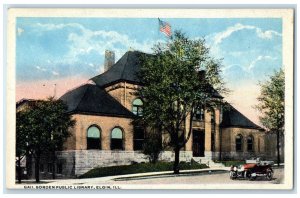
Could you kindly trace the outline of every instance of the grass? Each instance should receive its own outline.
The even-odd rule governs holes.
[[[236,166],[241,165],[245,163],[245,161],[241,160],[225,160],[223,161],[216,161],[217,163],[221,163],[225,165],[227,167],[229,167],[233,165]]]
[[[109,176],[120,175],[131,174],[140,173],[153,172],[168,171],[172,171],[173,169],[173,163],[171,162],[158,162],[154,164],[148,163],[142,163],[129,165],[117,166],[107,167],[103,167],[95,168],[80,176],[78,177],[81,178],[91,178]],[[179,166],[180,166],[180,170],[199,169],[206,168],[208,167],[204,164],[192,163],[181,162]]]

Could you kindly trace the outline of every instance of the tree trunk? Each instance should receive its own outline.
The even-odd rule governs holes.
[[[175,160],[173,166],[174,175],[175,174],[179,174],[179,158],[180,150],[177,146],[174,151],[175,153]]]
[[[21,160],[20,156],[18,156],[17,165],[18,180],[18,183],[21,183],[22,177],[21,161]]]
[[[279,167],[280,161],[280,132],[277,128],[277,163]]]
[[[40,160],[40,156],[38,155],[35,159],[35,173],[36,183],[39,183],[40,181],[39,174]]]

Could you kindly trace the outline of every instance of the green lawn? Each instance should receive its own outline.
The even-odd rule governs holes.
[[[151,172],[168,171],[172,171],[173,169],[173,163],[171,162],[157,162],[156,164],[146,163],[142,163],[130,165],[117,166],[107,167],[95,168],[80,176],[78,177],[81,178],[87,178],[102,177],[107,176],[122,175],[129,174],[142,173]],[[180,170],[198,169],[207,168],[208,168],[205,164],[191,163],[180,162]]]

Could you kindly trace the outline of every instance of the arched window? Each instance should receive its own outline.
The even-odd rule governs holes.
[[[196,121],[203,121],[204,119],[204,106],[200,106],[202,107],[197,108],[195,112],[195,115],[193,119]]]
[[[111,135],[111,150],[123,150],[123,133],[121,129],[117,127],[116,127],[112,130]]]
[[[143,114],[143,107],[142,109],[143,104],[142,100],[138,98],[134,100],[132,104],[132,110],[133,114],[137,115],[138,116],[142,116]]]
[[[242,149],[243,143],[242,145],[243,139],[242,135],[237,135],[236,138],[236,151],[242,151]]]
[[[252,137],[251,135],[247,137],[247,151],[253,151],[253,135]]]
[[[100,129],[96,126],[92,126],[88,128],[87,133],[87,149],[101,149],[100,133],[101,135]]]

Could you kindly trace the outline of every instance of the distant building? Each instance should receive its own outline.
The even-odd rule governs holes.
[[[72,135],[65,144],[65,150],[57,153],[59,165],[48,164],[45,160],[43,166],[44,172],[50,171],[54,171],[55,167],[59,170],[61,177],[73,177],[78,176],[93,168],[106,166],[123,165],[148,161],[141,151],[144,140],[145,132],[131,124],[134,117],[142,114],[143,104],[142,98],[136,97],[136,91],[142,85],[136,75],[140,69],[139,58],[143,52],[133,51],[128,51],[114,64],[108,67],[108,70],[101,74],[90,79],[90,84],[83,85],[65,93],[60,99],[64,101],[68,106],[68,111],[76,120],[76,124],[72,131]],[[255,124],[232,106],[231,106],[223,111],[218,107],[202,108],[198,110],[192,125],[193,129],[191,137],[180,154],[180,161],[189,161],[194,160],[203,163],[210,163],[210,165],[216,165],[212,160],[228,160],[247,159],[253,157],[262,157],[270,159],[275,159],[275,153],[269,154],[275,150],[275,138],[267,134],[264,129]],[[170,150],[164,150],[159,160],[174,161],[174,153]],[[224,98],[216,92],[215,98]],[[47,177],[47,173],[43,176]]]

